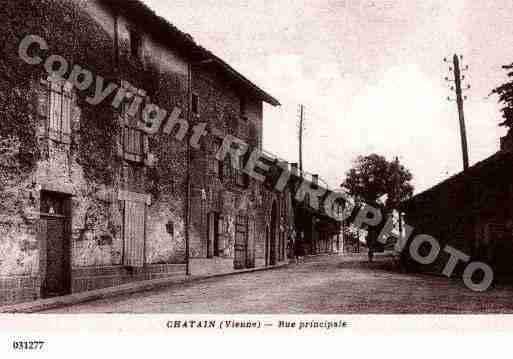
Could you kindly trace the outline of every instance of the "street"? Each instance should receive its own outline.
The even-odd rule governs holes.
[[[258,314],[381,314],[404,313],[418,314],[453,313],[513,313],[513,285],[499,285],[483,293],[474,292],[466,288],[460,280],[425,275],[401,273],[393,269],[391,263],[378,260],[370,265],[362,260],[350,259],[339,256],[313,257],[298,265],[290,265],[284,268],[211,278],[173,285],[163,289],[112,298],[50,310],[44,313],[177,313],[214,314],[235,313]]]

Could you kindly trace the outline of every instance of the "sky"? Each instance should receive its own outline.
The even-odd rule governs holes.
[[[197,42],[212,51],[282,103],[280,107],[264,106],[264,149],[294,163],[298,161],[297,116],[299,103],[305,105],[304,169],[311,173],[317,173],[333,188],[338,187],[357,156],[378,153],[391,160],[397,157],[412,173],[416,194],[461,171],[463,166],[456,102],[447,100],[453,93],[444,78],[450,75],[449,65],[442,60],[456,53],[463,56],[462,64],[469,66],[464,83],[472,85],[464,108],[471,166],[499,150],[499,140],[507,130],[498,126],[501,116],[496,96],[490,94],[493,88],[507,81],[506,73],[500,66],[513,62],[513,53],[509,44],[513,36],[513,2],[500,0],[479,1],[471,0],[384,0],[378,1],[358,0],[257,0],[235,1],[209,0],[144,0],[152,9],[182,30],[191,34]]]

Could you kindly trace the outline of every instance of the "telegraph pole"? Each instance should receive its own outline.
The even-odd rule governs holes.
[[[454,85],[451,90],[455,91],[457,107],[458,111],[461,141],[463,160],[463,164],[464,170],[467,170],[469,166],[468,152],[468,148],[464,115],[464,111],[463,102],[468,97],[462,95],[462,82],[465,78],[465,76],[461,74],[460,64],[459,61],[462,57],[455,54],[453,57],[453,69],[454,79],[452,80],[446,77],[446,81],[454,81]],[[468,66],[466,66],[464,70],[468,70]],[[469,90],[470,85],[465,88]],[[447,58],[443,60],[447,63]],[[450,98],[447,99],[451,100]]]
[[[299,169],[302,176],[303,170],[303,141],[304,119],[304,107],[301,103],[299,106]]]

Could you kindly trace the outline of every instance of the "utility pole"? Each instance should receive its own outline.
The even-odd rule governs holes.
[[[190,276],[191,273],[190,268],[190,220],[191,194],[191,154],[190,137],[189,134],[186,138],[186,191],[185,195],[186,197],[184,209],[185,213],[185,250],[186,272],[186,276]],[[191,116],[192,108],[192,64],[189,63],[188,67],[188,71],[187,112],[187,121],[191,124],[192,114]]]
[[[397,241],[400,243],[402,242],[402,224],[401,205],[400,207],[401,199],[401,184],[399,174],[400,167],[399,158],[400,157],[396,156],[395,161],[396,166],[398,171],[395,175],[395,179],[394,183],[395,187],[395,194],[396,198],[393,200],[397,202],[396,203],[398,215],[398,227],[399,237]],[[393,209],[392,207],[392,213],[391,215],[393,216],[394,207]]]
[[[301,103],[299,106],[299,168],[301,176],[303,172],[303,151],[302,153],[303,141],[304,121],[304,107]]]
[[[465,77],[462,73],[459,62],[462,57],[455,54],[453,57],[453,68],[449,69],[453,71],[454,79],[444,78],[448,81],[454,82],[454,84],[451,88],[455,93],[459,119],[460,133],[461,137],[461,141],[463,160],[463,164],[464,170],[467,170],[469,166],[468,152],[468,148],[464,115],[463,101],[467,99],[467,96],[462,96],[462,81]],[[468,71],[468,65],[463,69]],[[470,85],[469,85],[464,89],[470,89]],[[446,57],[443,61],[447,62]],[[451,100],[450,96],[447,100]]]

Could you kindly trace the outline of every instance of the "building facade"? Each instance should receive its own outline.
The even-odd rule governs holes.
[[[409,241],[417,234],[426,234],[436,238],[442,248],[448,245],[464,253],[471,261],[476,260],[490,265],[496,277],[512,274],[513,270],[511,263],[513,256],[513,208],[510,200],[513,195],[513,136],[511,132],[502,138],[500,151],[460,173],[417,195],[402,204],[406,223],[414,228]],[[442,250],[436,260],[428,264],[419,264],[412,259],[407,249],[402,254],[403,263],[408,269],[441,274],[450,257],[449,253]],[[463,261],[459,261],[454,273],[461,274],[467,264]],[[421,256],[429,254],[430,247],[418,249]]]
[[[296,174],[291,181],[290,186],[291,189],[296,195],[304,180],[310,181],[314,189],[322,191],[318,198],[318,206],[313,206],[312,199],[308,193],[303,199],[294,197],[293,203],[296,237],[297,255],[311,255],[343,253],[343,240],[342,221],[333,217],[341,216],[344,209],[344,202],[340,200],[334,201],[330,210],[333,213],[327,213],[326,206],[327,199],[333,192],[326,183],[320,180],[318,175],[305,172],[300,173],[297,167],[297,164],[293,163],[291,172]]]
[[[0,60],[0,153],[0,304],[14,303],[119,285],[127,282],[160,278],[183,279],[187,275],[200,275],[285,263],[287,240],[294,227],[290,190],[279,192],[247,176],[242,170],[242,164],[217,160],[215,155],[226,135],[231,135],[258,149],[262,146],[263,101],[278,106],[277,101],[234,70],[230,66],[137,1],[28,0],[23,2],[7,2],[0,10],[4,48]],[[154,104],[168,112],[158,131],[149,131],[140,127],[148,113],[144,113],[147,104]],[[30,63],[20,57],[23,40],[30,34],[33,40],[23,53],[34,62]],[[85,70],[93,75],[89,87],[87,75]],[[153,118],[162,115],[156,109]]]

